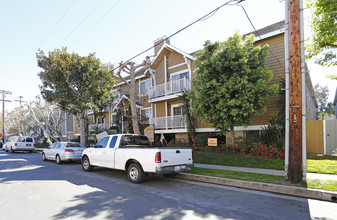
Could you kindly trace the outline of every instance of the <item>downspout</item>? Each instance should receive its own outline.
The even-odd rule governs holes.
[[[290,125],[289,118],[290,105],[289,88],[290,84],[289,79],[289,28],[288,7],[288,1],[285,1],[285,35],[284,39],[285,47],[285,94],[285,179],[288,180],[289,156],[289,123]]]
[[[167,87],[167,65],[166,54],[164,57],[164,76],[165,74],[164,81],[165,79],[164,83],[165,81],[165,86],[164,91],[165,89],[165,95],[166,97]]]
[[[302,170],[302,179],[305,180],[306,178],[306,171],[307,167],[306,158],[307,153],[306,148],[306,81],[305,74],[306,72],[305,67],[305,63],[304,36],[304,17],[303,13],[304,11],[303,4],[303,0],[299,0],[300,12],[300,31],[301,61],[301,74],[302,94]]]

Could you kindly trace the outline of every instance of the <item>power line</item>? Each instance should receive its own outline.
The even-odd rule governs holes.
[[[101,0],[101,1],[97,3],[95,7],[85,16],[83,18],[77,26],[66,36],[60,44],[59,46],[63,46],[62,45],[66,39],[70,37],[73,32],[78,29],[78,27],[88,18],[86,17],[90,17],[88,16],[93,13],[96,9],[103,1],[104,0]]]
[[[206,20],[211,17],[221,8],[227,5],[233,6],[243,1],[244,0],[231,0],[227,2],[218,7],[200,18],[191,23],[186,26],[182,28],[165,39],[162,40],[157,43],[149,48],[131,58],[121,64],[123,65],[129,62],[139,56],[145,53],[162,43],[167,39],[169,39],[186,29],[198,22]],[[117,69],[119,67],[117,67],[113,69],[113,71]],[[235,4],[229,4],[233,2],[237,3]]]
[[[41,46],[51,33],[62,19],[72,6],[74,4],[75,0],[73,0],[66,10],[63,13],[59,18],[57,21],[45,36],[39,44],[38,47],[39,49]],[[30,55],[29,57],[21,66],[18,71],[19,74],[23,68],[28,62],[32,60],[32,58]],[[15,75],[14,73],[10,79],[12,79]]]
[[[255,32],[260,38],[263,42],[265,44],[267,44],[262,38],[256,29],[247,13],[244,7],[240,4],[239,3],[242,1],[238,2],[238,6],[239,5],[240,5],[244,12],[246,16],[249,21]],[[284,68],[284,64],[283,66],[280,61],[272,51],[268,48],[268,50],[278,62],[281,68]]]
[[[115,4],[102,16],[97,20],[96,21],[93,25],[88,28],[76,41],[75,40],[73,44],[70,45],[74,45],[75,44],[88,32],[100,21],[108,14],[109,14],[111,10],[117,6],[122,0],[120,0]]]

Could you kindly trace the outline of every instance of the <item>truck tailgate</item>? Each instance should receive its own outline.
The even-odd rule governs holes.
[[[162,149],[161,150],[161,157],[162,161],[161,165],[164,166],[170,166],[186,164],[191,164],[193,163],[192,156],[192,150],[187,148],[188,149],[180,148],[170,148],[164,149],[166,148]]]

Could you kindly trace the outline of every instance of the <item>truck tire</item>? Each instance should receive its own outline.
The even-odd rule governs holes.
[[[91,165],[88,157],[86,156],[85,155],[82,159],[82,169],[87,172],[91,171],[93,170],[93,166]]]
[[[145,174],[140,164],[136,163],[132,163],[128,168],[127,173],[129,180],[133,183],[140,183],[144,181]]]

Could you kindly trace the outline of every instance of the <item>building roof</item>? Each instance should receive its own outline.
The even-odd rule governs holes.
[[[285,21],[283,20],[265,27],[257,30],[257,33],[254,31],[243,35],[244,37],[252,34],[254,34],[256,38],[259,34],[262,38],[262,34],[263,35],[269,34],[275,32],[280,32],[280,33],[284,32],[285,26]]]

